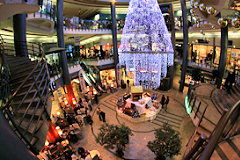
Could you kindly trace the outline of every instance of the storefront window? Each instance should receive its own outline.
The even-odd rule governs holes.
[[[218,45],[218,47],[216,47],[215,59],[214,57],[213,50],[213,46],[207,45],[193,45],[192,56],[192,60],[197,63],[206,64],[213,64],[217,65],[219,64],[221,49]],[[232,48],[228,48],[227,52],[226,67],[229,69],[233,69],[235,65],[236,69],[240,68],[239,67],[240,49]]]

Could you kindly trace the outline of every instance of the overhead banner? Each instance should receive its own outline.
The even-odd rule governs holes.
[[[76,46],[80,46],[80,37],[74,37],[74,45]]]
[[[83,93],[86,93],[87,92],[87,88],[85,82],[83,74],[83,70],[80,66],[79,76],[79,80],[81,89]]]

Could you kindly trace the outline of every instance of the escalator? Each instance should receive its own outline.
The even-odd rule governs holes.
[[[82,68],[84,72],[84,78],[86,82],[89,86],[91,86],[95,88],[97,92],[101,94],[101,93],[105,93],[106,91],[102,89],[102,88],[97,81],[97,79],[92,76],[94,74],[92,70],[91,71],[90,67],[88,67],[85,63],[81,62],[80,65]]]

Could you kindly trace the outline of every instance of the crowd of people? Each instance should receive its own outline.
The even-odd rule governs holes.
[[[112,48],[108,49],[105,49],[105,51],[101,45],[100,48],[101,49],[94,48],[96,49],[82,50],[82,53],[81,51],[80,56],[82,59],[93,58],[97,58],[102,59],[109,58],[113,56]]]
[[[91,91],[87,93],[83,94],[82,98],[79,98],[75,105],[71,105],[66,99],[65,97],[62,97],[62,101],[60,107],[59,113],[52,115],[53,119],[53,123],[56,127],[58,131],[60,138],[56,142],[46,145],[44,149],[40,153],[40,158],[45,160],[52,159],[80,160],[90,160],[94,159],[95,160],[100,159],[99,157],[100,155],[97,150],[90,151],[85,149],[81,146],[76,150],[71,147],[71,143],[77,143],[81,137],[81,130],[83,126],[91,125],[93,124],[92,113],[94,104],[98,105],[98,95],[96,94],[90,93]],[[105,112],[101,111],[101,109],[97,107],[97,112],[100,121],[106,122],[105,116]]]
[[[64,24],[64,28],[68,28],[83,29],[110,29],[112,28],[112,24],[111,20],[103,19],[105,20],[84,20],[77,17],[70,18],[66,17],[65,16],[63,23]],[[123,29],[124,25],[124,20],[118,20],[117,23],[117,28],[118,30]]]

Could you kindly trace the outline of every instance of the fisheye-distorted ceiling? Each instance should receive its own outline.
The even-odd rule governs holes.
[[[84,19],[84,18],[88,18],[98,13],[110,14],[110,0],[64,0],[64,16],[65,16],[69,17],[78,16]],[[125,14],[127,13],[127,9],[129,4],[129,0],[116,0],[116,12],[119,14]],[[174,9],[180,9],[180,5],[179,0],[158,0],[159,5],[160,4],[165,3],[173,3],[174,5]]]

